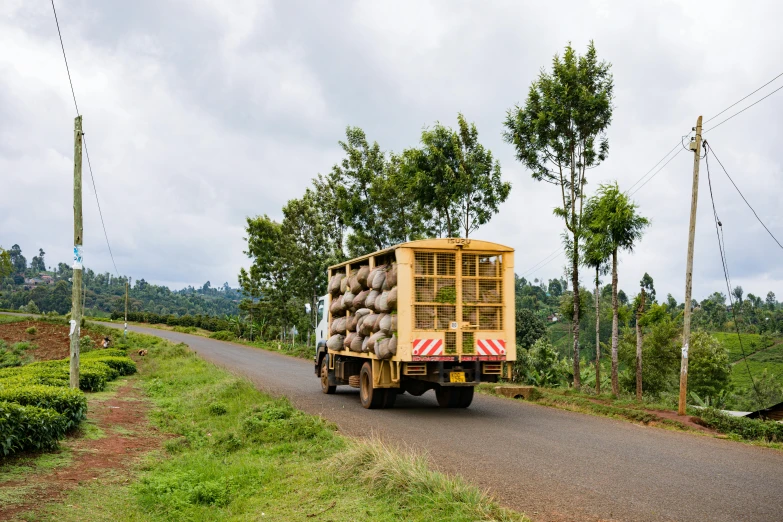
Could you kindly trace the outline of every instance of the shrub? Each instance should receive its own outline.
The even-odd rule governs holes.
[[[114,348],[108,348],[106,349],[101,349],[86,353],[82,355],[82,359],[89,359],[107,357],[127,357],[127,353],[125,350]]]
[[[14,344],[10,347],[0,338],[0,368],[14,367],[23,365],[24,359],[24,352],[34,346],[27,342],[19,342]]]
[[[223,341],[232,341],[236,340],[236,334],[230,331],[226,330],[220,330],[210,335],[210,338]]]
[[[704,424],[725,434],[729,434],[736,435],[747,440],[762,440],[768,442],[783,442],[783,424],[771,421],[767,421],[730,416],[717,409],[711,408],[700,409],[698,415]]]
[[[67,429],[72,429],[86,416],[87,406],[87,401],[83,392],[69,388],[40,385],[28,385],[26,386],[9,387],[0,390],[0,402],[16,403],[25,406],[33,406],[41,408],[49,408],[65,416],[67,420]]]
[[[697,331],[691,336],[688,374],[688,389],[701,397],[716,398],[727,390],[731,383],[731,375],[732,369],[729,358],[728,350],[714,337],[703,331]]]
[[[80,353],[83,352],[87,353],[92,351],[95,349],[96,345],[95,341],[89,336],[85,336],[80,339]]]
[[[569,361],[565,359],[559,359],[554,347],[545,339],[541,338],[537,340],[529,350],[519,349],[518,358],[514,365],[513,372],[513,378],[517,382],[539,386],[556,386],[567,383],[570,379]]]
[[[305,414],[295,409],[286,401],[276,401],[256,408],[245,416],[242,422],[242,430],[249,439],[256,443],[289,442],[312,439],[327,433],[324,424],[320,419]]]
[[[125,376],[135,374],[137,370],[135,362],[127,357],[121,357],[104,356],[100,357],[94,357],[88,358],[83,362],[97,362],[102,363],[117,371],[119,375]]]
[[[25,330],[28,335],[36,335],[37,333],[37,328],[33,326],[29,327]]]
[[[224,404],[220,403],[213,403],[209,405],[209,413],[216,416],[223,415],[227,413],[227,408]]]
[[[3,456],[7,456],[18,451],[29,450],[46,450],[55,448],[59,439],[63,438],[68,428],[68,419],[64,416],[51,409],[32,406],[25,406],[8,402],[0,402],[0,452]]]

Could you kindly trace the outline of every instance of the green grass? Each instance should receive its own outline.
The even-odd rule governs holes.
[[[774,374],[779,382],[783,377],[783,362],[774,362],[760,361],[756,358],[761,357],[765,354],[755,354],[747,359],[747,366],[745,361],[740,361],[734,364],[732,368],[732,382],[736,387],[750,389],[752,385],[748,371],[748,365],[754,379],[758,379],[766,368],[768,374]],[[780,354],[775,355],[780,357]]]
[[[35,320],[33,317],[25,316],[17,316],[2,314],[0,314],[0,324],[5,324],[19,322]]]
[[[22,519],[61,521],[94,520],[153,521],[271,520],[309,520],[426,521],[525,520],[521,515],[502,509],[473,486],[430,470],[425,457],[402,453],[378,441],[357,442],[338,435],[329,423],[294,409],[285,399],[275,399],[256,390],[251,383],[196,357],[182,345],[155,343],[139,369],[143,389],[153,402],[152,422],[162,431],[173,435],[159,452],[151,454],[132,476],[110,476],[80,486],[70,492],[62,503],[50,504],[25,515]]]

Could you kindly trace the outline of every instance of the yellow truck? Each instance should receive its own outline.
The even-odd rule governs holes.
[[[316,333],[315,373],[320,379],[323,393],[333,394],[339,384],[359,388],[361,404],[366,408],[388,408],[394,405],[397,395],[405,392],[418,396],[433,388],[440,407],[465,408],[471,404],[475,386],[482,382],[493,382],[512,369],[506,363],[516,360],[514,252],[512,248],[475,239],[443,238],[408,242],[330,267],[328,271],[328,294],[319,300],[319,323]]]

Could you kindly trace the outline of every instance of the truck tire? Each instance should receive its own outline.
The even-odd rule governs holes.
[[[360,400],[363,407],[367,409],[378,409],[384,407],[386,400],[386,389],[374,389],[373,385],[372,366],[370,362],[365,362],[360,371]]]
[[[328,382],[329,378],[328,362],[328,358],[324,358],[321,363],[320,372],[320,376],[322,393],[327,394],[334,394],[336,391],[336,386],[332,385],[330,386]]]

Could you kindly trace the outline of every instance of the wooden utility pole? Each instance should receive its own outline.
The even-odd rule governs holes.
[[[124,326],[124,330],[123,334],[124,338],[127,338],[127,329],[128,313],[129,291],[129,284],[127,279],[126,281],[125,288],[126,292],[125,299],[125,307]]]
[[[72,305],[70,325],[70,378],[69,383],[71,388],[79,389],[79,355],[80,329],[82,317],[83,248],[82,194],[82,116],[77,116],[75,120],[74,171],[74,190],[73,194],[74,230],[72,300]]]
[[[695,137],[689,148],[694,151],[692,196],[689,231],[688,248],[686,267],[686,281],[684,311],[683,344],[682,348],[678,415],[685,415],[686,411],[688,366],[688,355],[690,338],[691,320],[692,278],[695,234],[699,183],[699,168],[702,144],[702,116],[699,115],[695,129]]]

